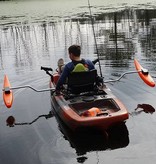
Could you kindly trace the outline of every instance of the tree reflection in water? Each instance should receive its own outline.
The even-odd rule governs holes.
[[[8,58],[13,60],[10,60],[10,65],[14,65],[17,67],[24,67],[22,66],[34,67],[42,62],[50,65],[54,64],[54,66],[56,65],[55,61],[60,57],[64,56],[65,60],[68,60],[67,48],[73,43],[81,44],[82,48],[83,56],[87,56],[94,59],[94,53],[96,57],[97,52],[95,48],[94,39],[91,23],[87,12],[82,13],[72,18],[61,19],[57,21],[41,22],[43,21],[37,22],[39,23],[33,22],[31,24],[27,24],[27,22],[17,22],[13,27],[12,23],[4,25],[6,24],[0,26],[0,30],[1,36],[0,40],[1,44],[0,49],[1,59],[0,68],[4,67],[8,61]],[[126,62],[131,59],[141,51],[141,55],[153,60],[155,54],[155,50],[156,44],[155,45],[156,35],[155,30],[156,26],[155,21],[156,13],[156,9],[134,9],[129,7],[129,8],[122,10],[114,12],[106,13],[98,13],[93,15],[94,21],[95,32],[99,54],[103,65],[111,67],[129,67],[129,62]]]

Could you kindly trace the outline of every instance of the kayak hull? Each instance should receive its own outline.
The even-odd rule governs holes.
[[[68,127],[74,131],[80,129],[85,128],[90,128],[103,129],[105,130],[118,123],[123,122],[128,119],[129,115],[127,110],[120,100],[115,97],[111,92],[109,88],[105,87],[103,89],[103,94],[91,95],[92,96],[81,95],[66,99],[63,95],[59,94],[61,95],[52,94],[51,98],[51,102],[54,110],[55,110],[55,112]],[[50,83],[51,88],[52,87],[53,83]],[[86,111],[87,113],[89,115],[86,115]]]

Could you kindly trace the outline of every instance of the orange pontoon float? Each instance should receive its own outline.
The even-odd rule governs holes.
[[[10,88],[11,86],[8,78],[6,74],[4,77],[4,81],[3,88],[4,86],[3,94],[3,98],[5,105],[9,108],[11,108],[13,101],[13,93],[11,89],[10,91]]]
[[[148,70],[144,69],[137,60],[138,59],[134,59],[134,62],[136,69],[137,70],[140,77],[146,84],[152,87],[155,87],[155,83],[153,79],[149,73]]]

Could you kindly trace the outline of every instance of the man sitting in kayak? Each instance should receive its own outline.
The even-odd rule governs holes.
[[[83,59],[80,57],[81,53],[81,47],[78,45],[73,45],[68,48],[69,57],[71,60],[71,62],[67,63],[64,67],[63,72],[61,74],[56,86],[56,90],[58,93],[61,89],[63,85],[66,81],[67,78],[74,69],[76,65],[80,63],[83,64],[86,71],[90,70],[95,69],[94,65],[91,61],[87,59]]]

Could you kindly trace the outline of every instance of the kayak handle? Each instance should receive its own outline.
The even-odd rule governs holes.
[[[53,71],[53,69],[48,67],[45,67],[41,66],[41,70],[44,70],[46,73],[47,74],[51,77],[51,81],[53,82],[53,76],[50,72],[49,74],[49,71]]]
[[[45,67],[41,66],[41,70],[48,71],[53,71],[53,69],[48,67]]]

